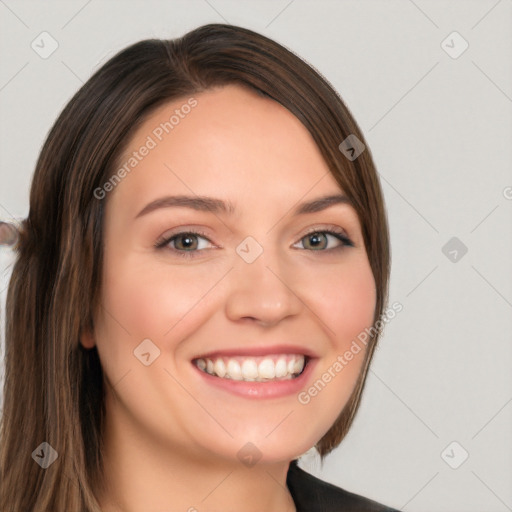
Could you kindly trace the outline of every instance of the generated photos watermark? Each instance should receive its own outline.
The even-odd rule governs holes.
[[[100,187],[98,187],[94,190],[93,194],[96,199],[101,200],[105,198],[108,192],[110,192],[147,156],[175,127],[179,125],[198,103],[197,99],[190,97],[188,101],[175,110],[168,120],[161,123],[152,130],[151,134],[147,136],[145,142],[125,160],[122,166],[120,166],[115,174]]]
[[[362,345],[366,346],[371,337],[376,335],[381,332],[385,324],[389,323],[397,314],[403,310],[403,305],[399,302],[394,302],[380,317],[370,328],[366,328],[358,334],[357,338],[352,341],[349,349],[342,354],[338,355],[336,359],[319,378],[307,390],[300,392],[297,397],[300,404],[306,405],[325,388],[327,384],[333,380],[353,359],[362,349]]]

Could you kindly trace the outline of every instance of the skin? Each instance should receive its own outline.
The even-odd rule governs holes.
[[[104,230],[105,253],[101,308],[94,321],[94,332],[85,332],[80,340],[85,348],[97,347],[107,383],[104,465],[108,487],[99,493],[104,512],[131,511],[231,511],[296,511],[285,481],[290,460],[307,451],[329,430],[347,401],[361,369],[365,350],[361,350],[306,406],[298,402],[297,394],[264,400],[237,396],[207,384],[191,362],[195,356],[215,350],[294,344],[310,347],[319,358],[305,389],[313,384],[350,346],[359,333],[372,324],[376,297],[375,284],[364,246],[360,223],[353,207],[339,203],[319,212],[296,216],[291,213],[298,203],[342,192],[305,127],[284,107],[235,84],[195,94],[198,104],[107,196]],[[144,206],[159,197],[177,194],[210,196],[233,202],[235,214],[215,213],[182,207],[161,208],[135,219]],[[136,132],[121,161],[140,148],[155,128],[185,103],[189,97],[159,107]],[[180,257],[177,253],[187,251],[187,237],[179,237],[162,249],[153,247],[161,237],[199,227],[207,236],[192,239],[193,258]],[[236,253],[236,247],[249,235],[263,247],[263,253],[250,265]],[[347,246],[331,235],[322,235],[315,249],[307,230],[334,227],[343,229],[354,245]],[[161,353],[148,367],[134,357],[134,349],[148,337]],[[241,463],[236,453],[249,441],[260,450],[262,458],[251,468]]]

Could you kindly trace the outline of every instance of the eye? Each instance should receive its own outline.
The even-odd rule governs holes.
[[[211,243],[211,242],[204,232],[189,230],[176,233],[155,242],[155,249],[168,249],[175,253],[181,257],[190,258],[195,257],[202,250],[209,249],[204,243],[200,244],[198,239]],[[305,248],[309,250],[323,252],[340,250],[348,246],[353,247],[353,243],[344,231],[335,229],[314,229],[300,239],[306,241]],[[333,247],[329,247],[329,238],[341,243]]]
[[[320,230],[316,229],[307,233],[301,240],[306,240],[305,247],[306,249],[316,251],[329,251],[342,249],[347,246],[354,247],[353,243],[342,230],[328,229]],[[334,247],[329,247],[329,237],[332,238],[341,243]]]
[[[160,249],[168,248],[180,256],[185,257],[194,257],[194,253],[209,247],[199,246],[198,239],[201,238],[211,243],[204,233],[197,231],[181,231],[156,242],[155,248]],[[174,244],[174,247],[170,247],[170,244]]]

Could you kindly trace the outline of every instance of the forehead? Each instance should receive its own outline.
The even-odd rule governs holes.
[[[133,166],[114,194],[135,200],[139,198],[150,199],[157,193],[167,192],[205,194],[230,197],[234,202],[250,194],[282,201],[284,197],[297,201],[310,191],[315,196],[325,193],[341,192],[340,188],[330,171],[310,133],[294,115],[276,101],[259,96],[256,92],[237,85],[229,85],[184,97],[162,105],[150,115],[138,129],[118,162],[119,169],[131,160]]]

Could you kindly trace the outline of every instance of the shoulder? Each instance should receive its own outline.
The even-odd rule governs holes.
[[[399,511],[357,494],[352,493],[327,482],[319,479],[300,468],[295,460],[290,463],[287,479],[287,485],[294,500],[298,512],[399,512]]]

